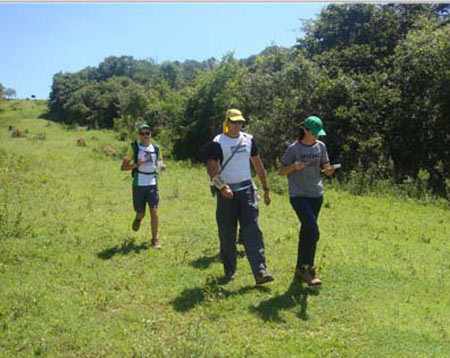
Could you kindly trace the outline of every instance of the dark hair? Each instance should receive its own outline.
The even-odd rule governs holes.
[[[300,140],[304,138],[305,134],[304,129],[303,131],[304,125],[304,121],[303,121],[301,122],[300,123],[299,130],[298,139]]]

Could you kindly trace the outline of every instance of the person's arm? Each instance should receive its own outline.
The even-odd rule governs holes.
[[[281,176],[289,175],[291,173],[295,171],[304,169],[307,165],[307,163],[294,162],[294,163],[284,166],[280,168],[278,174]]]
[[[219,160],[221,160],[223,154],[221,148],[219,144],[215,142],[211,142],[207,150],[207,172],[210,179],[214,178],[219,172]],[[220,190],[222,197],[229,199],[233,199],[233,193],[228,185],[224,185]]]
[[[211,179],[216,176],[219,171],[219,164],[218,160],[210,159],[208,159],[207,164],[207,172],[210,178]]]
[[[263,187],[264,193],[264,201],[266,205],[270,204],[271,200],[269,192],[269,188],[267,184],[266,174],[264,166],[262,161],[259,155],[257,155],[251,157],[251,161]]]
[[[324,173],[328,176],[330,176],[334,174],[335,170],[330,164],[330,163],[328,155],[325,144],[322,144],[321,157],[321,166],[323,170]]]
[[[328,163],[324,163],[322,166],[323,172],[328,176],[330,176],[334,174],[335,170],[336,169],[332,167],[329,162]]]
[[[207,172],[210,178],[211,179],[215,177],[218,174],[219,170],[219,164],[218,160],[210,159],[208,159],[207,164]],[[225,198],[230,199],[234,198],[233,197],[233,193],[229,186],[226,183],[220,190],[221,195]]]
[[[121,165],[121,170],[123,171],[135,169],[139,166],[137,165],[136,165],[132,159],[133,155],[132,151],[128,151]]]
[[[211,179],[217,175],[219,171],[219,163],[222,159],[223,153],[222,155],[222,150],[219,143],[212,141],[211,141],[206,149],[207,165],[207,172],[210,178]]]
[[[121,170],[123,171],[135,169],[138,167],[135,163],[127,159],[124,159],[121,166]]]
[[[166,168],[166,164],[164,163],[163,156],[161,150],[161,148],[158,149],[158,154],[159,158],[158,161],[158,165],[161,170],[165,170]]]
[[[309,163],[305,163],[297,162],[293,151],[292,146],[289,146],[283,155],[280,160],[283,166],[279,169],[278,174],[281,176],[285,176],[290,174],[295,171],[304,169],[307,165]]]

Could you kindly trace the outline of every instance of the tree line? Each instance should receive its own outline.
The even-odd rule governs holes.
[[[12,88],[10,88],[4,87],[0,82],[0,101],[2,101],[4,99],[11,99],[16,97],[16,90]]]
[[[96,67],[88,67],[79,72],[55,74],[50,95],[48,117],[57,122],[82,125],[91,128],[113,128],[124,141],[134,134],[136,122],[145,120],[151,125],[157,138],[168,146],[175,158],[202,161],[204,146],[220,129],[226,109],[234,107],[242,110],[248,121],[246,130],[254,134],[260,144],[260,151],[266,166],[276,167],[283,152],[299,132],[299,121],[309,115],[317,115],[323,119],[328,134],[324,140],[334,161],[342,163],[348,176],[363,175],[370,180],[392,178],[398,183],[426,174],[430,187],[438,194],[450,193],[450,4],[331,4],[324,8],[315,20],[303,22],[304,35],[290,48],[271,46],[248,58],[237,60],[231,52],[219,60],[213,58],[203,61],[170,61],[158,64],[151,60],[137,60],[130,56],[108,57]]]

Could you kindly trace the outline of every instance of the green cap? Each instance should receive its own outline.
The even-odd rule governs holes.
[[[147,123],[143,122],[144,123],[140,123],[138,126],[137,124],[137,128],[139,132],[146,128],[150,130],[150,126]]]
[[[319,117],[315,116],[311,116],[307,118],[306,118],[304,122],[304,127],[311,131],[314,135],[319,136],[325,136],[326,132],[324,131],[322,121]]]

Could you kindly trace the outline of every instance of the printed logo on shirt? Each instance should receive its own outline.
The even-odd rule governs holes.
[[[240,144],[236,152],[236,154],[241,153],[243,153],[247,152],[247,146],[244,144]],[[237,146],[230,146],[231,152],[233,153],[236,147]]]
[[[152,163],[153,161],[152,153],[149,151],[145,151],[145,152],[144,156],[147,161],[147,162]]]
[[[320,154],[318,153],[308,153],[310,154],[306,154],[300,155],[300,162],[306,163],[309,165],[315,165],[319,162],[320,158]]]

